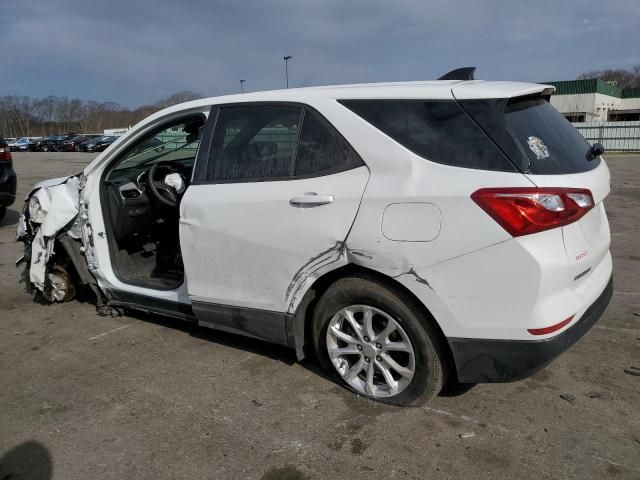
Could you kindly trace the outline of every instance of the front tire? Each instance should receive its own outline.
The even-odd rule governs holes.
[[[446,378],[443,349],[438,332],[429,318],[425,318],[413,300],[398,288],[383,287],[373,279],[363,275],[344,278],[336,281],[321,297],[314,311],[313,320],[314,347],[321,365],[340,383],[359,395],[385,403],[404,406],[415,405],[436,396],[442,388]]]

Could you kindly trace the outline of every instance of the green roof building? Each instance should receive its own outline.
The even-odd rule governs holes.
[[[600,121],[640,121],[640,88],[622,89],[612,84],[598,79],[543,82],[553,86],[557,89],[551,98],[551,104],[573,122]]]

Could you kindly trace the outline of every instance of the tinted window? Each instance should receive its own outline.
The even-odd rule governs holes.
[[[291,176],[293,172],[293,163],[302,109],[298,107],[261,105],[263,106],[237,106],[220,108],[213,137],[207,174],[207,180],[218,181],[274,179]]]
[[[511,163],[485,134],[454,101],[375,100],[341,101],[347,107],[399,143],[418,155],[432,161],[454,166],[491,170],[514,171],[515,167]]]
[[[587,155],[590,149],[590,145],[568,121],[552,106],[545,100],[541,98],[509,102],[505,109],[505,118],[507,130],[529,165],[529,172],[541,174],[555,174],[578,173],[590,170],[598,166],[600,159],[589,161]]]
[[[295,165],[295,174],[301,176],[328,173],[352,168],[363,165],[362,161],[352,152],[350,147],[342,137],[330,126],[311,111],[306,111],[300,136]]]

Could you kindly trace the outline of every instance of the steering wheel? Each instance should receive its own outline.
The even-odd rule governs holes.
[[[158,162],[151,167],[148,172],[148,181],[150,189],[153,195],[157,200],[165,205],[172,207],[176,207],[179,202],[179,194],[172,188],[165,184],[164,180],[155,180],[155,177],[158,170],[163,169],[171,173],[178,172],[169,162]]]

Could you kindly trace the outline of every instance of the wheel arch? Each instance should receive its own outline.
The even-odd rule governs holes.
[[[450,346],[440,325],[432,313],[422,301],[411,290],[396,279],[378,271],[352,263],[348,263],[321,276],[309,287],[296,309],[295,313],[290,318],[290,326],[286,329],[290,345],[295,347],[298,361],[314,354],[310,348],[312,344],[312,316],[317,302],[328,288],[336,281],[342,278],[353,276],[361,276],[374,281],[384,287],[396,291],[417,311],[421,314],[421,318],[430,323],[438,336],[437,340],[445,356],[443,360],[448,367],[448,372],[455,375],[456,369],[455,361]]]

